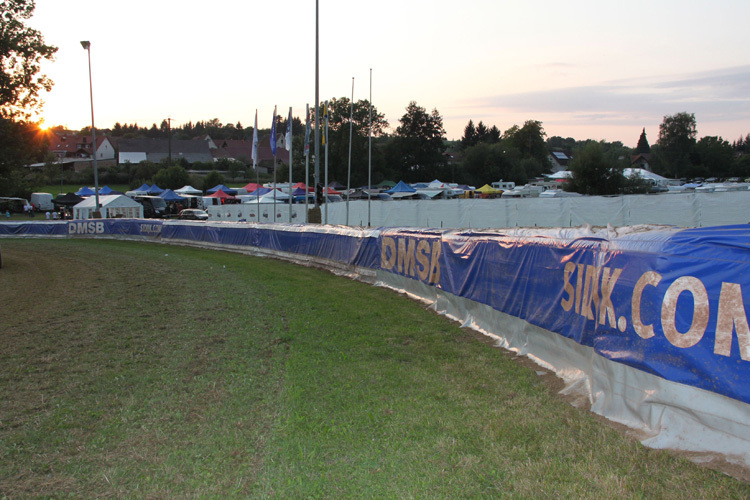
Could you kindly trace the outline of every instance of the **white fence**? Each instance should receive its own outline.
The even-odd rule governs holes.
[[[683,227],[698,227],[750,223],[750,191],[732,191],[728,192],[617,196],[611,197],[473,199],[433,200],[371,201],[369,221],[371,227],[413,227],[456,228],[557,227],[604,226],[610,225],[615,227],[644,224],[659,224]],[[231,221],[297,223],[305,223],[305,204],[292,205],[291,220],[289,204],[277,203],[274,219],[274,204],[241,204],[208,207],[213,221]],[[368,226],[368,200],[349,201],[348,226]],[[347,225],[346,202],[338,202],[322,206],[322,220],[328,209],[328,224]]]
[[[537,198],[376,201],[370,202],[370,227],[422,227],[445,228],[566,227],[577,227],[587,224],[594,226],[624,226],[644,224],[660,224],[684,227],[698,227],[733,224],[745,224],[750,222],[750,191],[617,196],[613,197]],[[349,202],[349,225],[368,226],[368,201]],[[346,203],[333,203],[328,205],[328,224],[346,224]]]

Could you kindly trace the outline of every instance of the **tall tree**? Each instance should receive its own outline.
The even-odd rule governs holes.
[[[695,148],[697,131],[695,115],[693,113],[681,112],[674,115],[665,116],[663,122],[659,128],[659,137],[658,141],[659,153],[657,162],[663,173],[674,178],[680,178],[686,175],[692,165],[691,158]]]
[[[488,130],[486,126],[484,125],[482,121],[480,121],[477,126],[476,131],[476,135],[478,143],[479,142],[488,142]]]
[[[445,162],[444,154],[446,147],[444,143],[445,135],[442,118],[436,108],[429,114],[413,100],[406,108],[406,112],[400,119],[401,125],[397,128],[391,152],[391,160],[399,169],[403,180],[411,182],[416,181],[430,181],[434,179],[441,167]]]
[[[546,133],[542,126],[542,122],[535,120],[527,120],[521,128],[516,125],[505,131],[504,139],[521,153],[523,158],[535,158],[544,171],[549,170],[549,162],[545,139]]]
[[[634,154],[650,154],[651,150],[650,146],[646,137],[645,126],[639,138]]]
[[[477,144],[477,140],[476,129],[474,125],[472,120],[469,121],[464,130],[464,134],[460,141],[461,145],[461,149],[467,149]]]
[[[501,133],[497,126],[493,125],[488,131],[487,142],[491,144],[495,144],[500,142],[501,138]]]
[[[622,168],[605,155],[604,146],[598,142],[592,141],[575,154],[570,166],[573,177],[566,186],[567,190],[589,195],[601,195],[616,194],[620,192],[625,182],[625,179],[622,172]]]
[[[40,74],[40,65],[42,60],[52,60],[58,48],[46,44],[40,32],[25,25],[24,21],[32,17],[35,6],[33,0],[0,0],[0,72],[0,116],[4,118],[20,117],[26,119],[30,118],[32,110],[41,106],[39,94],[42,90],[49,91],[54,83],[47,77]]]
[[[42,103],[39,95],[41,91],[49,91],[52,86],[52,81],[40,73],[40,64],[43,59],[51,60],[58,48],[45,44],[40,32],[26,26],[24,21],[32,17],[34,9],[34,0],[0,0],[0,195],[11,196],[27,196],[30,188],[25,181],[21,166],[32,161],[40,161],[43,157],[38,150],[44,139],[36,125],[28,121],[34,112],[38,112],[41,108]]]
[[[734,149],[729,142],[720,137],[712,136],[704,136],[696,143],[695,152],[695,157],[698,161],[698,163],[705,171],[705,176],[712,176],[724,178],[733,175]]]
[[[346,186],[349,164],[350,124],[352,125],[352,144],[351,187],[366,185],[368,177],[368,160],[370,109],[370,104],[368,100],[359,100],[354,102],[352,112],[352,101],[346,97],[341,97],[330,100],[328,108],[329,122],[329,183],[336,181]],[[389,124],[383,115],[373,105],[372,114],[372,133],[374,137],[379,137],[384,133]],[[303,123],[295,118],[295,136],[300,138],[298,145],[299,151],[295,150],[294,154],[300,169],[304,166],[303,148],[305,128]],[[373,145],[373,155],[377,148]],[[297,124],[300,132],[296,132]]]

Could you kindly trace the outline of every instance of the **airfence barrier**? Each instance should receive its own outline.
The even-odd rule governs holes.
[[[566,384],[564,391],[595,412],[635,429],[644,444],[657,448],[672,448],[710,455],[719,454],[731,462],[750,465],[750,331],[746,304],[750,304],[750,225],[741,225],[686,229],[662,226],[640,231],[629,229],[595,231],[590,229],[510,230],[483,231],[401,228],[362,229],[338,226],[290,224],[213,223],[117,219],[79,221],[0,223],[0,237],[96,237],[133,239],[216,248],[286,259],[302,264],[318,266],[378,285],[395,289],[427,302],[436,311],[496,339],[498,345],[524,355],[556,373]]]

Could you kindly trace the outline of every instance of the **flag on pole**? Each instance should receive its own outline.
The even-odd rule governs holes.
[[[304,143],[304,156],[309,156],[310,146],[309,142],[310,142],[311,125],[310,120],[310,113],[309,106],[308,104],[306,115],[306,127]]]
[[[322,144],[324,145],[326,144],[327,126],[328,120],[327,101],[326,101],[323,106],[323,116],[324,128],[324,132],[322,136]]]
[[[258,159],[258,116],[256,108],[255,120],[253,132],[252,147],[252,159],[254,169],[257,165]]]
[[[277,142],[276,133],[276,105],[274,108],[272,124],[271,130],[270,145],[272,150],[272,154],[276,157],[277,147],[276,140]]]
[[[292,107],[290,107],[285,138],[285,149],[289,152],[292,148],[292,125],[293,121],[292,112]]]

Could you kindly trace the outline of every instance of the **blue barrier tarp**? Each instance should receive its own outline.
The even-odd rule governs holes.
[[[372,231],[297,225],[193,224],[127,219],[0,224],[0,235],[137,236],[168,241],[186,241],[259,248],[327,259],[338,263],[395,273],[437,287],[448,293],[486,305],[591,348],[600,356],[673,381],[721,394],[750,404],[750,399],[750,330],[746,313],[750,289],[750,226],[728,226],[682,230],[666,229],[635,233],[614,238],[571,232],[520,235],[512,233],[382,228]]]
[[[381,268],[432,284],[452,294],[484,304],[592,348],[601,356],[677,382],[708,390],[750,403],[750,386],[744,382],[750,377],[750,332],[745,307],[750,293],[750,226],[730,226],[684,230],[667,230],[633,234],[612,240],[592,237],[567,239],[563,238],[504,236],[500,233],[436,233],[432,231],[384,230],[381,236]],[[437,265],[429,259],[438,255]]]

